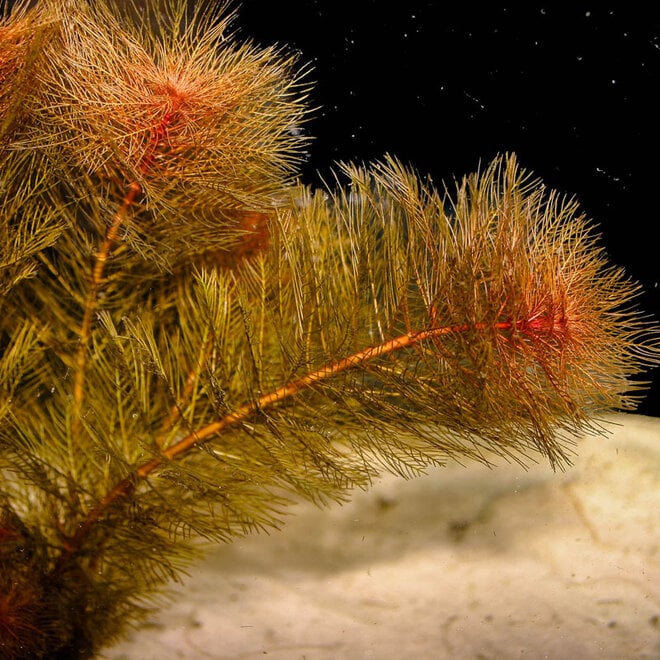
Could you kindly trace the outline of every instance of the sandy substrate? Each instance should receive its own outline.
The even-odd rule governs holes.
[[[490,470],[478,465],[444,467],[412,481],[386,477],[367,493],[357,492],[351,504],[321,511],[308,505],[298,506],[283,530],[214,549],[179,590],[172,605],[124,642],[100,655],[104,660],[233,659],[309,660],[422,658],[479,659],[537,658],[590,660],[660,658],[660,419],[620,414],[610,437],[580,440],[574,468],[555,474],[544,464],[525,471],[515,464]]]

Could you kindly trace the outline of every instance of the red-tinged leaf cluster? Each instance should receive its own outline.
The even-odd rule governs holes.
[[[473,294],[455,288],[451,274],[444,281],[445,309],[449,312],[498,330],[485,332],[492,337],[491,349],[477,341],[465,351],[473,359],[471,373],[460,378],[470,383],[476,400],[482,388],[482,423],[496,430],[501,420],[518,416],[526,435],[554,463],[568,460],[562,429],[570,435],[611,409],[634,409],[641,384],[635,380],[646,364],[657,363],[657,333],[633,305],[640,287],[626,276],[623,269],[610,265],[594,231],[574,200],[560,197],[521,171],[514,158],[496,161],[483,172],[468,179],[458,193],[456,232],[456,268],[463,273],[456,282],[461,287],[469,281]]]
[[[213,189],[213,198],[233,207],[268,205],[294,170],[303,140],[294,134],[305,114],[299,80],[293,68],[295,59],[272,49],[259,49],[248,44],[236,44],[228,33],[231,14],[213,18],[196,9],[192,13],[177,3],[146,7],[143,15],[127,15],[103,2],[46,0],[45,7],[59,27],[58,35],[49,45],[46,58],[48,65],[42,72],[45,99],[38,114],[39,130],[27,144],[57,147],[59,160],[79,165],[87,171],[122,183],[138,182],[152,201],[169,190],[171,195],[187,192],[187,204],[212,197],[204,189]],[[168,198],[171,206],[181,200]]]

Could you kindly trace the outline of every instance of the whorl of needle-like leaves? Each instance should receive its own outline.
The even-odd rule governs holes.
[[[123,3],[58,0],[45,0],[50,13],[59,19],[60,33],[50,44],[46,55],[50,65],[42,75],[46,98],[38,115],[38,131],[28,145],[60,146],[55,157],[70,167],[75,166],[126,185],[137,182],[151,201],[177,208],[182,194],[188,205],[213,199],[215,205],[255,209],[271,204],[298,163],[303,142],[297,130],[304,118],[303,89],[294,68],[294,58],[275,49],[237,43],[227,31],[232,14],[204,11],[179,0],[167,1],[128,11]]]
[[[222,267],[193,277],[186,293],[169,301],[155,297],[135,315],[124,315],[121,330],[106,316],[106,328],[116,349],[96,357],[98,383],[88,395],[96,415],[109,415],[95,430],[111,446],[114,411],[103,409],[103,398],[112,392],[114,380],[101,387],[103,373],[117,370],[104,361],[114,356],[131,371],[122,390],[136,389],[136,420],[149,408],[157,453],[135,468],[141,480],[165,470],[186,479],[190,470],[203,470],[203,484],[230,473],[236,494],[254,482],[295,489],[321,499],[367,478],[378,461],[404,473],[448,458],[488,460],[499,453],[519,459],[538,450],[559,466],[570,458],[569,440],[577,433],[602,431],[595,420],[610,410],[634,408],[637,374],[658,361],[658,335],[631,305],[639,289],[619,268],[611,267],[576,202],[549,192],[518,169],[515,158],[501,158],[460,184],[455,194],[442,195],[393,159],[368,168],[344,167],[350,184],[342,189],[312,192],[302,189],[271,227],[271,244],[231,272]],[[104,507],[134,489],[131,479],[116,488]],[[207,443],[222,466],[203,467],[209,457],[198,449]],[[139,462],[137,448],[125,439],[128,463]],[[236,495],[236,506],[245,506],[247,499]]]

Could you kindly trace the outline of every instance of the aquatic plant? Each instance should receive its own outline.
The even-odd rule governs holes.
[[[609,262],[587,219],[573,200],[561,197],[520,168],[514,155],[502,156],[451,188],[439,189],[391,156],[369,165],[338,164],[333,181],[320,191],[299,183],[297,167],[307,142],[298,129],[306,117],[307,85],[295,60],[282,50],[240,43],[230,34],[231,13],[211,14],[174,0],[140,6],[106,1],[45,0],[6,11],[0,23],[0,471],[0,647],[4,658],[89,657],[158,604],[159,591],[196,556],[200,539],[223,541],[278,525],[290,498],[301,495],[321,504],[345,499],[351,487],[366,487],[382,469],[408,476],[449,460],[525,460],[538,452],[559,468],[569,462],[577,434],[603,432],[602,415],[612,409],[632,410],[643,386],[637,375],[658,362],[658,331],[632,305],[640,288]]]

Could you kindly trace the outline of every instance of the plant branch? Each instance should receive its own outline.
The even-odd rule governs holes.
[[[81,547],[92,527],[116,501],[131,494],[139,481],[145,479],[153,472],[165,463],[181,457],[195,447],[208,441],[226,428],[240,423],[259,411],[268,408],[341,373],[361,366],[370,361],[404,349],[408,349],[425,341],[438,339],[447,335],[464,332],[473,329],[480,331],[486,330],[489,326],[483,323],[436,327],[417,332],[410,332],[328,364],[277,389],[260,397],[252,403],[243,405],[233,412],[214,422],[210,423],[191,433],[162,452],[161,456],[155,457],[139,466],[135,471],[116,484],[90,511],[75,533],[66,544],[62,558],[74,555]],[[509,330],[521,324],[508,321],[494,323],[491,327],[495,330]]]
[[[95,256],[91,277],[90,285],[84,307],[83,317],[79,333],[79,341],[75,357],[75,377],[73,390],[74,410],[74,436],[80,428],[80,417],[84,395],[85,374],[94,317],[97,308],[99,292],[104,278],[105,268],[111,252],[116,242],[119,231],[126,218],[130,208],[141,191],[140,185],[135,182],[130,184],[119,208],[115,215],[102,243]]]

